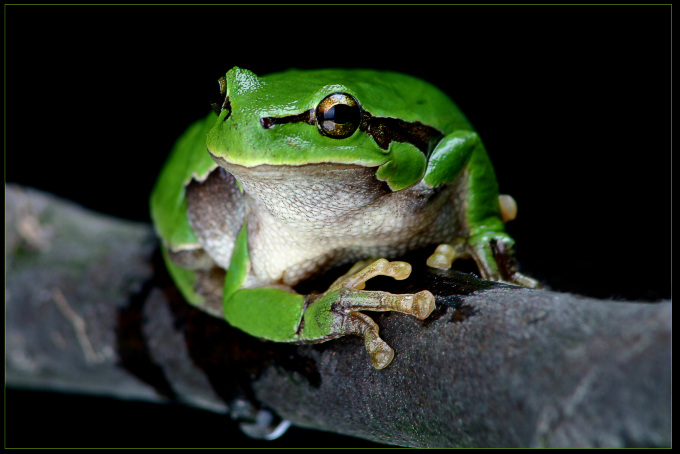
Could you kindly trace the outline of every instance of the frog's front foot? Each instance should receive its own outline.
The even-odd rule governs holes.
[[[321,295],[309,295],[300,332],[300,340],[324,340],[351,334],[362,336],[375,369],[383,369],[393,360],[394,350],[380,338],[378,325],[368,316],[359,311],[396,311],[412,315],[422,320],[428,317],[434,309],[434,297],[431,292],[425,290],[414,294],[392,294],[387,292],[363,290],[366,280],[379,275],[389,276],[399,280],[407,278],[411,272],[411,265],[405,262],[390,262],[385,259],[380,259],[364,267],[354,267],[350,272],[333,283],[327,291]]]

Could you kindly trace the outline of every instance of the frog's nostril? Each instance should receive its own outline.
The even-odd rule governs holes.
[[[261,127],[265,129],[269,129],[273,127],[276,123],[274,117],[263,117],[261,118],[260,119],[260,123]]]

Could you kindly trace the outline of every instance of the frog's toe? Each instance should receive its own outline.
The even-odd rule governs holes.
[[[380,345],[373,345],[370,349],[367,344],[367,350],[371,358],[372,363],[374,367],[379,370],[384,368],[391,363],[394,356],[394,350],[385,342],[382,339],[378,338],[378,342],[374,343]]]
[[[512,276],[512,284],[518,285],[529,288],[541,288],[540,283],[536,280],[521,273],[517,272]]]
[[[377,276],[387,276],[399,280],[403,280],[409,277],[412,270],[411,266],[408,262],[396,261],[389,261],[386,259],[382,258],[372,261],[367,264],[367,261],[358,262],[348,273],[337,280],[330,286],[329,291],[341,288],[347,288],[360,289],[364,288],[364,284],[370,279]]]
[[[394,310],[411,315],[412,315],[421,320],[425,319],[431,314],[435,307],[435,303],[433,294],[426,290],[424,290],[414,294],[390,295],[392,300],[394,301],[392,308],[388,310]]]
[[[434,297],[432,293],[426,290],[413,294],[413,303],[411,312],[417,319],[423,320],[427,318],[433,311],[435,307],[435,302]]]
[[[422,320],[428,317],[433,311],[435,306],[433,294],[426,290],[413,294],[393,294],[388,292],[345,289],[342,289],[337,292],[337,298],[333,305],[333,309],[340,312],[349,313],[366,310],[371,311],[395,311],[415,316],[417,318]]]
[[[453,246],[449,244],[442,244],[437,247],[435,251],[432,255],[427,258],[426,264],[431,267],[443,269],[450,269],[455,258],[455,251]]]
[[[426,264],[431,267],[443,269],[449,269],[454,261],[459,258],[464,258],[469,255],[466,251],[465,241],[461,238],[459,238],[450,243],[440,244],[436,249],[431,256],[428,257]]]
[[[382,369],[391,363],[394,356],[394,350],[383,340],[379,336],[379,326],[368,316],[358,312],[353,312],[346,316],[347,318],[345,326],[347,330],[364,338],[365,346],[373,365],[377,369]]]

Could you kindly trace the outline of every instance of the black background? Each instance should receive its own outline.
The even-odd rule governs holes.
[[[46,190],[107,214],[148,222],[148,195],[173,142],[189,123],[205,115],[218,78],[235,65],[260,75],[289,68],[362,67],[401,71],[426,79],[446,91],[475,125],[494,163],[502,193],[512,194],[519,203],[519,217],[507,226],[517,243],[522,269],[554,289],[598,297],[634,300],[657,300],[671,295],[670,6],[417,7],[413,6],[369,7],[323,6],[314,7],[226,6],[218,7],[6,6],[6,180]],[[6,446],[152,446],[368,446],[368,442],[295,429],[276,442],[254,442],[237,434],[227,417],[195,410],[44,393],[10,390],[6,398]]]

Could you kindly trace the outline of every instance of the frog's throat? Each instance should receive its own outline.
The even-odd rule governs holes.
[[[294,219],[304,214],[305,218],[315,217],[338,216],[374,202],[376,199],[392,192],[387,183],[376,178],[377,167],[368,167],[351,164],[323,163],[300,165],[270,165],[266,164],[250,167],[229,163],[216,156],[216,162],[235,177],[248,195],[267,207],[271,214],[282,219],[289,218],[294,211]]]

